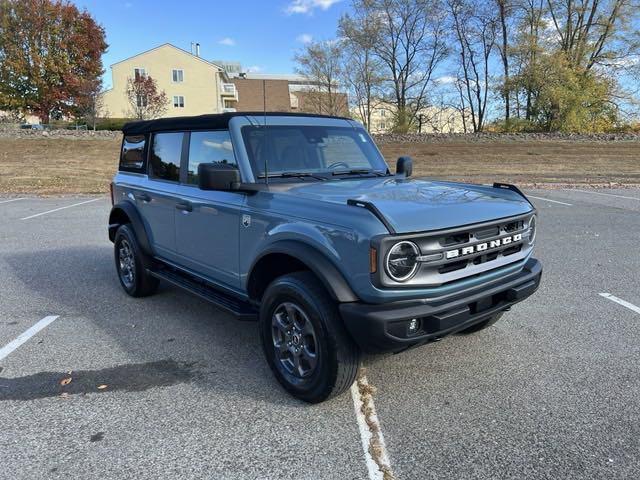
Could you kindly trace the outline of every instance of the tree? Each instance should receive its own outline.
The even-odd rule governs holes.
[[[94,92],[103,72],[100,56],[106,51],[105,33],[86,10],[81,11],[70,2],[59,0],[0,0],[0,109],[36,113],[45,124],[53,112],[62,115],[72,114],[77,107],[86,100],[87,92]]]
[[[312,86],[305,94],[304,109],[311,112],[330,115],[344,115],[348,107],[345,94],[339,91],[339,81],[343,75],[342,52],[340,42],[336,41],[310,42],[302,52],[295,55],[294,60],[297,64],[296,72],[305,77]]]
[[[136,75],[135,77],[129,78],[127,82],[126,93],[130,108],[130,114],[133,118],[140,119],[150,119],[162,116],[166,111],[168,104],[168,99],[166,93],[158,90],[157,83],[153,78],[147,75]]]
[[[473,131],[478,132],[482,131],[485,125],[488,99],[490,70],[490,57],[496,41],[497,22],[493,10],[484,6],[484,2],[475,2],[471,0],[447,0],[452,23],[452,28],[457,44],[457,53],[459,90],[463,109],[469,108]]]
[[[390,99],[394,103],[396,116],[394,130],[398,132],[407,132],[416,124],[417,115],[428,103],[427,92],[432,83],[433,74],[446,56],[445,26],[441,0],[353,0],[353,9],[355,18],[365,18],[372,24],[371,31],[375,33],[372,44],[374,53],[386,70],[384,77],[390,78],[391,88]]]
[[[372,19],[366,16],[362,17],[362,12],[356,12],[355,16],[344,15],[340,20],[338,31],[338,36],[343,39],[344,63],[343,71],[346,84],[349,88],[350,98],[360,118],[369,132],[371,128],[371,117],[373,109],[379,104],[383,97],[382,87],[384,83],[384,78],[382,74],[382,64],[375,54],[375,42],[377,37],[376,24]]]
[[[503,69],[503,85],[501,93],[505,103],[505,123],[509,124],[511,110],[510,101],[510,80],[509,57],[509,36],[508,19],[511,14],[511,4],[512,0],[495,0],[498,8],[501,34],[501,41],[499,48]]]

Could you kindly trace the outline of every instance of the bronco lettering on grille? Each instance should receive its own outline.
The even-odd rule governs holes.
[[[445,253],[445,258],[450,259],[472,254],[491,250],[517,242],[522,241],[522,234],[517,234],[505,237],[487,242],[461,248],[460,249],[450,250]]]

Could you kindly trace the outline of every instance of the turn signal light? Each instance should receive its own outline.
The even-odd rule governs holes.
[[[378,262],[377,251],[374,247],[370,247],[370,273],[374,274],[375,273],[377,272],[377,266]]]

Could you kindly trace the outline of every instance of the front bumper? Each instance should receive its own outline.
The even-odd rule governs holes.
[[[366,352],[396,352],[432,341],[482,322],[528,297],[536,291],[540,283],[542,272],[542,265],[538,260],[530,258],[520,272],[491,287],[470,292],[461,292],[454,297],[439,301],[416,300],[377,305],[356,302],[339,304],[340,312],[347,329],[358,345]],[[420,327],[415,333],[409,334],[407,327],[412,319],[420,319]]]

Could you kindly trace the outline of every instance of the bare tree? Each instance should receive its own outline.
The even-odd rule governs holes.
[[[498,8],[501,31],[501,42],[499,48],[503,69],[503,85],[501,93],[503,97],[505,105],[505,120],[507,124],[509,123],[511,111],[510,102],[510,80],[509,57],[509,35],[508,20],[511,15],[512,5],[512,0],[495,0]]]
[[[573,67],[579,67],[589,70],[599,64],[608,66],[630,54],[630,48],[636,49],[638,45],[632,45],[632,33],[638,27],[627,21],[637,15],[637,6],[630,0],[547,0],[547,6],[558,41],[560,47]]]
[[[350,91],[350,99],[367,130],[371,130],[371,117],[373,109],[382,101],[384,78],[382,72],[382,63],[375,53],[375,42],[378,35],[376,30],[377,24],[372,18],[359,11],[353,16],[345,15],[340,20],[338,32],[344,50],[344,64],[343,71],[345,82]]]
[[[389,96],[396,108],[396,131],[407,131],[415,124],[417,114],[428,102],[427,95],[428,89],[432,82],[434,72],[446,56],[445,27],[441,0],[353,0],[354,15],[360,18],[368,18],[375,26],[376,35],[373,44],[375,54],[384,66],[391,83],[391,92]]]
[[[342,50],[339,41],[310,42],[302,52],[295,55],[294,60],[297,64],[296,72],[306,78],[312,87],[304,93],[304,109],[316,113],[332,115],[343,115],[348,108],[346,95],[339,90],[339,81],[343,75]]]
[[[459,79],[462,99],[469,109],[474,133],[482,131],[485,125],[488,99],[490,71],[490,57],[496,41],[497,23],[494,12],[481,1],[465,0],[447,0],[448,8],[457,45],[457,59],[459,66]]]

